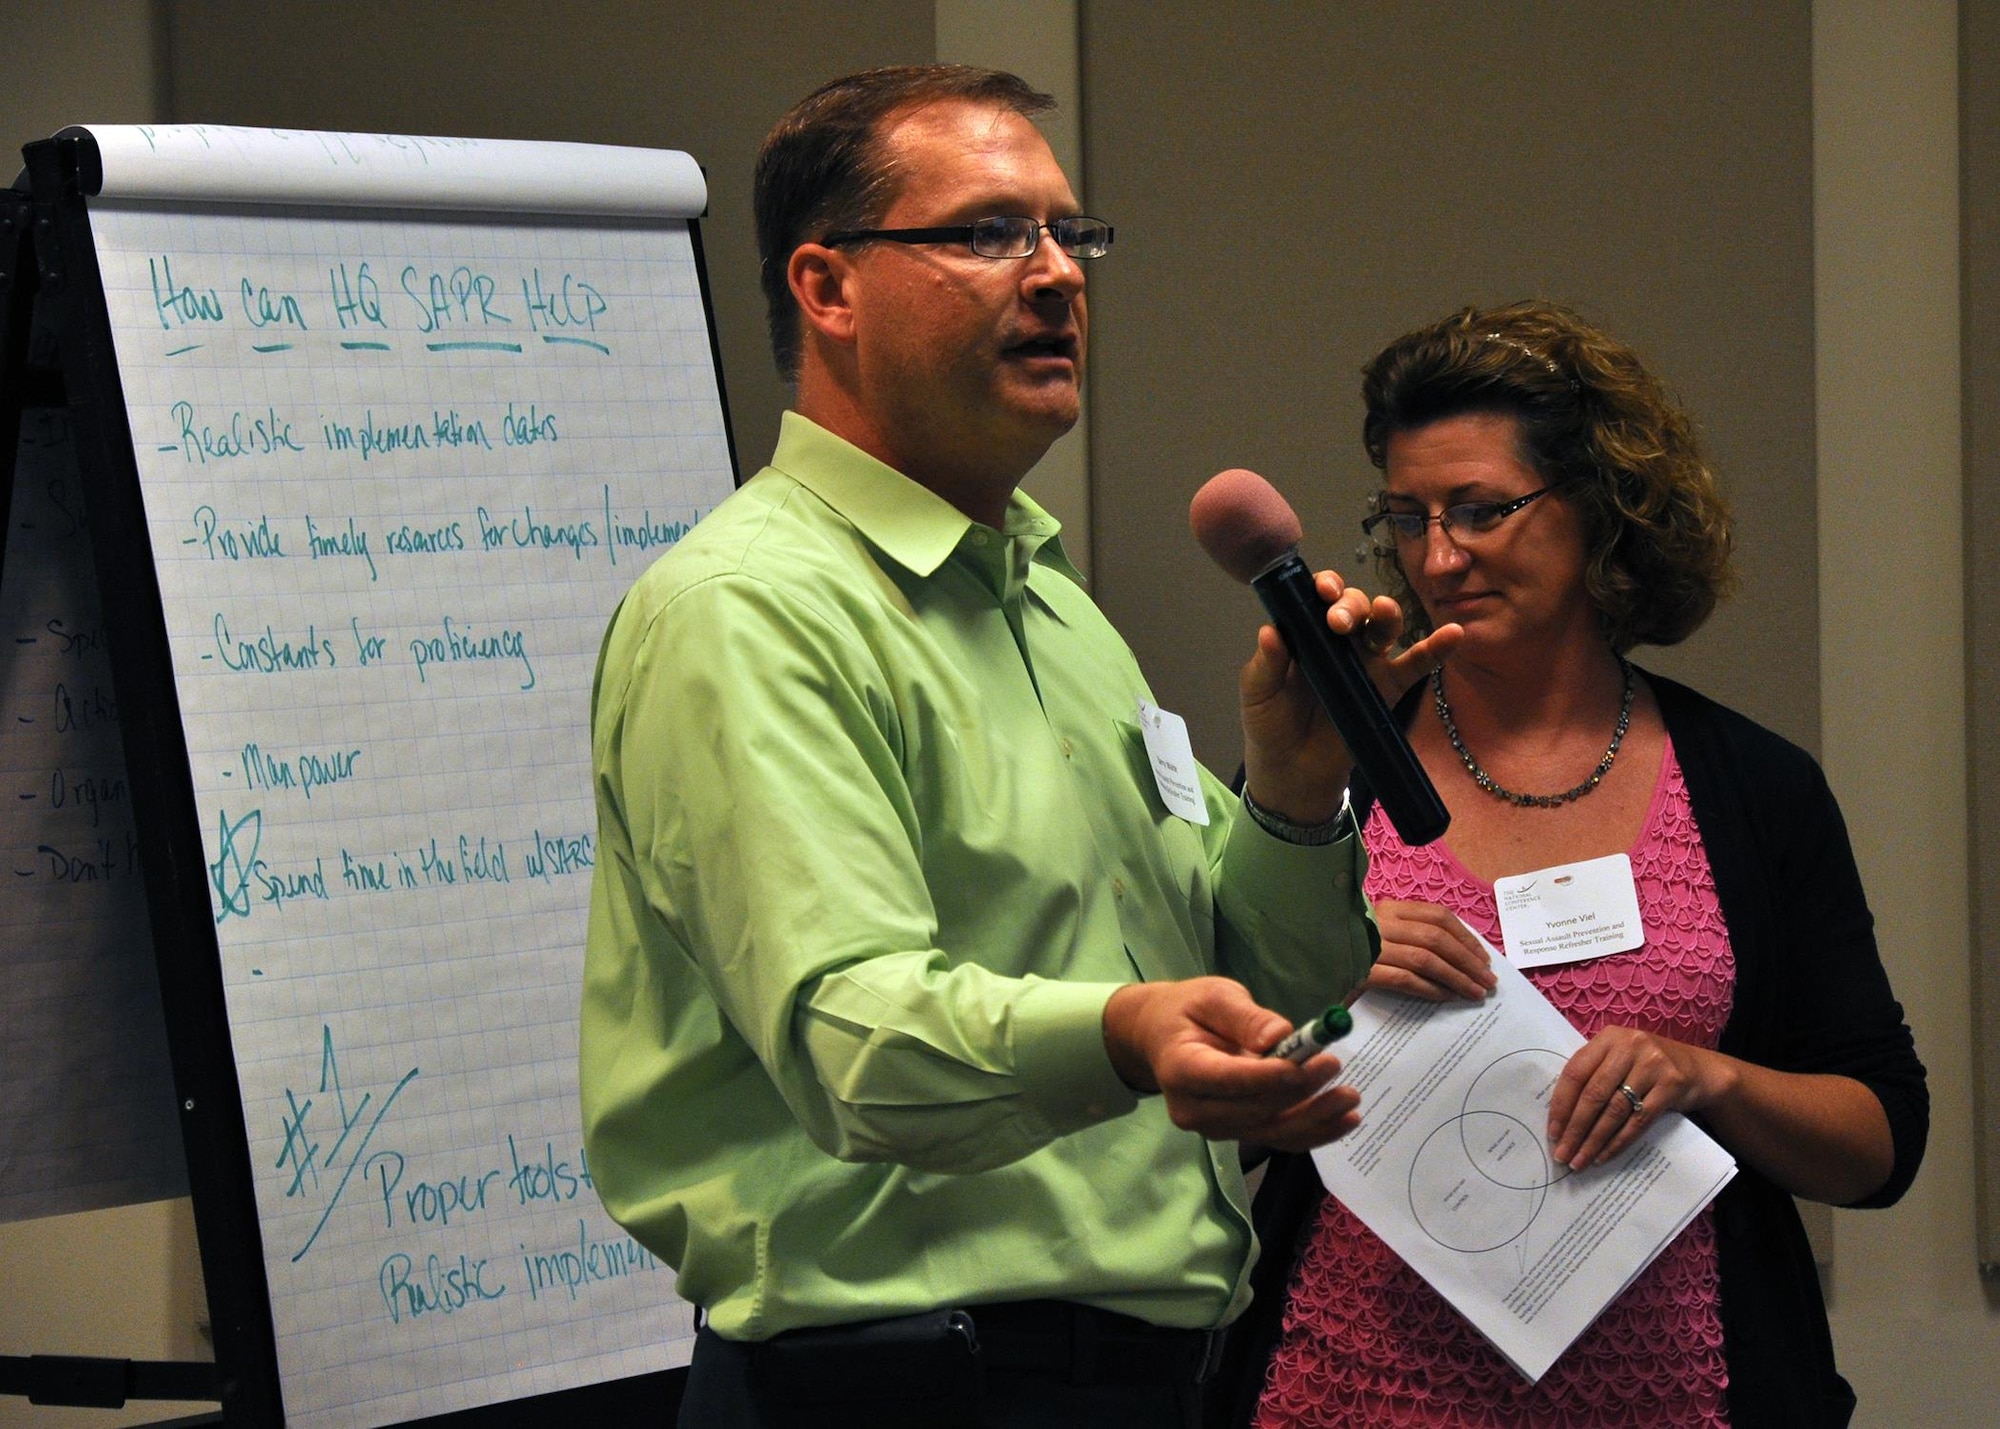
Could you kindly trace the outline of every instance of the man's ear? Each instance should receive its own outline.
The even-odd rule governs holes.
[[[796,247],[788,261],[787,278],[806,327],[838,345],[851,345],[854,339],[855,316],[850,286],[855,275],[848,256],[836,249],[809,243]]]

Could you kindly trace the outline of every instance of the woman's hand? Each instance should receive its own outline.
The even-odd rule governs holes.
[[[1382,899],[1372,904],[1382,939],[1381,954],[1366,978],[1365,988],[1385,990],[1436,1002],[1457,998],[1480,1001],[1497,984],[1487,952],[1478,939],[1448,910],[1434,903]]]
[[[1704,1107],[1721,1094],[1729,1079],[1729,1060],[1701,1048],[1626,1027],[1606,1027],[1566,1063],[1552,1094],[1547,1131],[1555,1159],[1577,1171],[1602,1164],[1618,1156],[1648,1127],[1669,1111],[1690,1112]]]
[[[1838,1205],[1862,1200],[1883,1186],[1894,1166],[1894,1145],[1887,1117],[1877,1096],[1861,1081],[1842,1075],[1783,1072],[1628,1027],[1605,1028],[1569,1060],[1552,1093],[1548,1131],[1555,1158],[1578,1171],[1610,1161],[1666,1112],[1700,1113],[1708,1130],[1736,1157],[1794,1195]]]

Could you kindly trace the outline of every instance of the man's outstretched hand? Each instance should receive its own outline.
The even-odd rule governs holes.
[[[1173,1124],[1211,1139],[1244,1141],[1289,1151],[1305,1151],[1336,1139],[1358,1125],[1359,1093],[1333,1084],[1342,1066],[1336,1057],[1323,1052],[1302,1064],[1263,1055],[1293,1029],[1283,1017],[1258,1005],[1240,983],[1217,976],[1170,982],[1129,984],[1113,994],[1102,1017],[1107,1050],[1120,1077],[1133,1089],[1163,1094]]]

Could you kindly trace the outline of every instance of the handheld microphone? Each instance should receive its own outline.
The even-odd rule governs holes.
[[[1318,594],[1313,575],[1296,551],[1303,532],[1294,510],[1264,478],[1244,469],[1229,469],[1210,479],[1192,499],[1189,522],[1202,549],[1228,574],[1255,589],[1295,661],[1405,843],[1418,847],[1443,835],[1450,815],[1362,664],[1351,638],[1337,637],[1327,624],[1328,603]]]

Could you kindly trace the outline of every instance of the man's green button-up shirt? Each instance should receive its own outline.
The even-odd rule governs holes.
[[[966,1303],[1057,1295],[1178,1327],[1211,1327],[1241,1310],[1254,1249],[1236,1150],[1173,1127],[1159,1098],[1136,1098],[1109,1065],[1100,1023],[1117,985],[1219,972],[1242,979],[1265,1005],[1301,1020],[1357,985],[1376,945],[1359,893],[1364,856],[1355,837],[1312,849],[1272,838],[1207,774],[1205,830],[1165,811],[1135,715],[1149,691],[1128,648],[1085,594],[1045,512],[1018,493],[997,532],[792,412],[772,462],[637,581],[603,643],[594,699],[594,762],[600,826],[582,1014],[582,1086],[589,1165],[610,1213],[679,1272],[679,1290],[729,1339]]]

